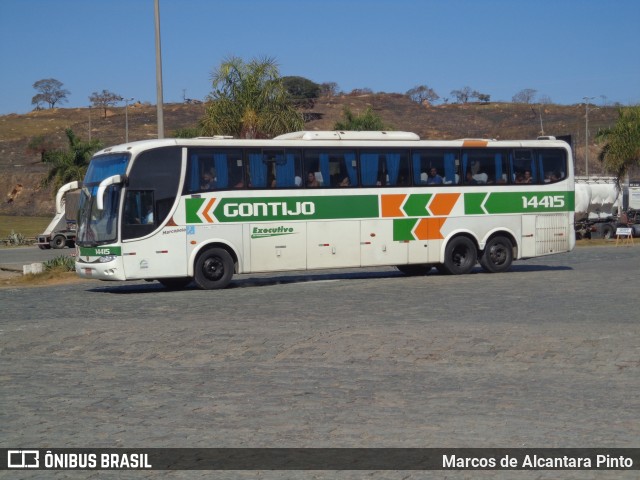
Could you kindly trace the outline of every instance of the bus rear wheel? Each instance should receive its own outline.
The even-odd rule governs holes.
[[[480,264],[485,271],[491,273],[496,273],[503,272],[509,269],[513,260],[513,246],[511,242],[508,238],[501,236],[496,236],[488,241],[480,258]]]
[[[469,273],[473,269],[477,262],[477,250],[473,241],[464,236],[460,236],[453,239],[446,245],[444,263],[437,269],[442,273],[453,275],[457,275]]]
[[[221,289],[226,287],[230,282],[234,272],[234,263],[232,257],[225,249],[219,248],[210,248],[199,255],[195,265],[194,274],[195,283],[202,289]]]

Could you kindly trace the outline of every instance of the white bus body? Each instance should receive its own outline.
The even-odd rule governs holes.
[[[224,138],[151,140],[107,148],[95,154],[83,183],[76,269],[80,276],[105,280],[156,279],[170,287],[184,286],[193,280],[202,288],[224,288],[235,273],[394,265],[407,274],[423,274],[435,266],[446,274],[468,273],[478,262],[487,272],[507,271],[512,260],[571,251],[575,245],[573,160],[568,144],[553,139],[512,141],[479,140],[421,141],[415,134],[403,132],[296,132],[269,140],[241,140]]]

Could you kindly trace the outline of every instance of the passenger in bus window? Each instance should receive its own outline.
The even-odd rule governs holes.
[[[143,219],[142,224],[153,224],[154,220],[153,219],[153,209],[151,206]]]
[[[339,182],[338,186],[342,187],[346,187],[350,186],[350,180],[348,176],[346,176]]]
[[[532,178],[531,171],[527,170],[525,170],[522,183],[529,184],[533,183],[532,182]]]
[[[215,181],[213,172],[212,172],[208,170],[203,173],[202,178],[202,183],[201,181],[200,189],[205,191],[209,190],[213,190],[215,187]]]
[[[426,184],[441,184],[443,183],[443,179],[438,173],[436,168],[432,167],[429,171],[429,172]]]
[[[521,184],[525,183],[524,180],[524,176],[521,172],[517,172],[515,175],[515,183],[517,184]]]
[[[466,176],[466,184],[469,185],[477,185],[478,183],[475,179],[471,170],[468,170]]]
[[[316,178],[315,173],[311,172],[309,172],[307,178],[307,187],[311,187],[313,188],[321,186]]]

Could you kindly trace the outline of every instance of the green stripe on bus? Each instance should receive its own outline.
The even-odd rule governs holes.
[[[198,217],[197,213],[204,203],[205,199],[201,198],[190,198],[185,200],[186,218],[186,223],[189,224],[198,223],[202,223],[201,219]]]
[[[371,218],[379,218],[379,204],[378,195],[352,195],[348,196],[290,197],[222,198],[215,206],[211,212],[204,212],[200,211],[207,199],[186,199],[186,223],[206,223],[206,217],[215,217],[215,222],[226,223],[252,221],[278,221],[340,219]]]
[[[574,208],[574,203],[575,199],[574,192],[560,191],[555,191],[551,192],[502,192],[480,193],[464,193],[465,214],[469,215],[490,214],[525,213],[546,212],[544,213],[572,211]]]
[[[427,206],[433,194],[410,194],[408,198],[402,208],[406,215],[412,217],[424,217],[430,215],[427,210]]]
[[[113,246],[104,246],[102,247],[80,247],[80,256],[104,256],[108,255],[119,256],[121,255],[121,247]]]
[[[419,219],[412,218],[410,219],[393,219],[393,241],[407,241],[416,240],[412,232],[415,226]]]

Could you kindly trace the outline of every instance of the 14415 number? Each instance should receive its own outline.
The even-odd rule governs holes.
[[[533,208],[535,209],[540,208],[561,208],[565,206],[565,200],[563,195],[546,195],[541,197],[537,196],[533,196],[529,198],[525,196],[522,196],[523,207],[524,209]]]

